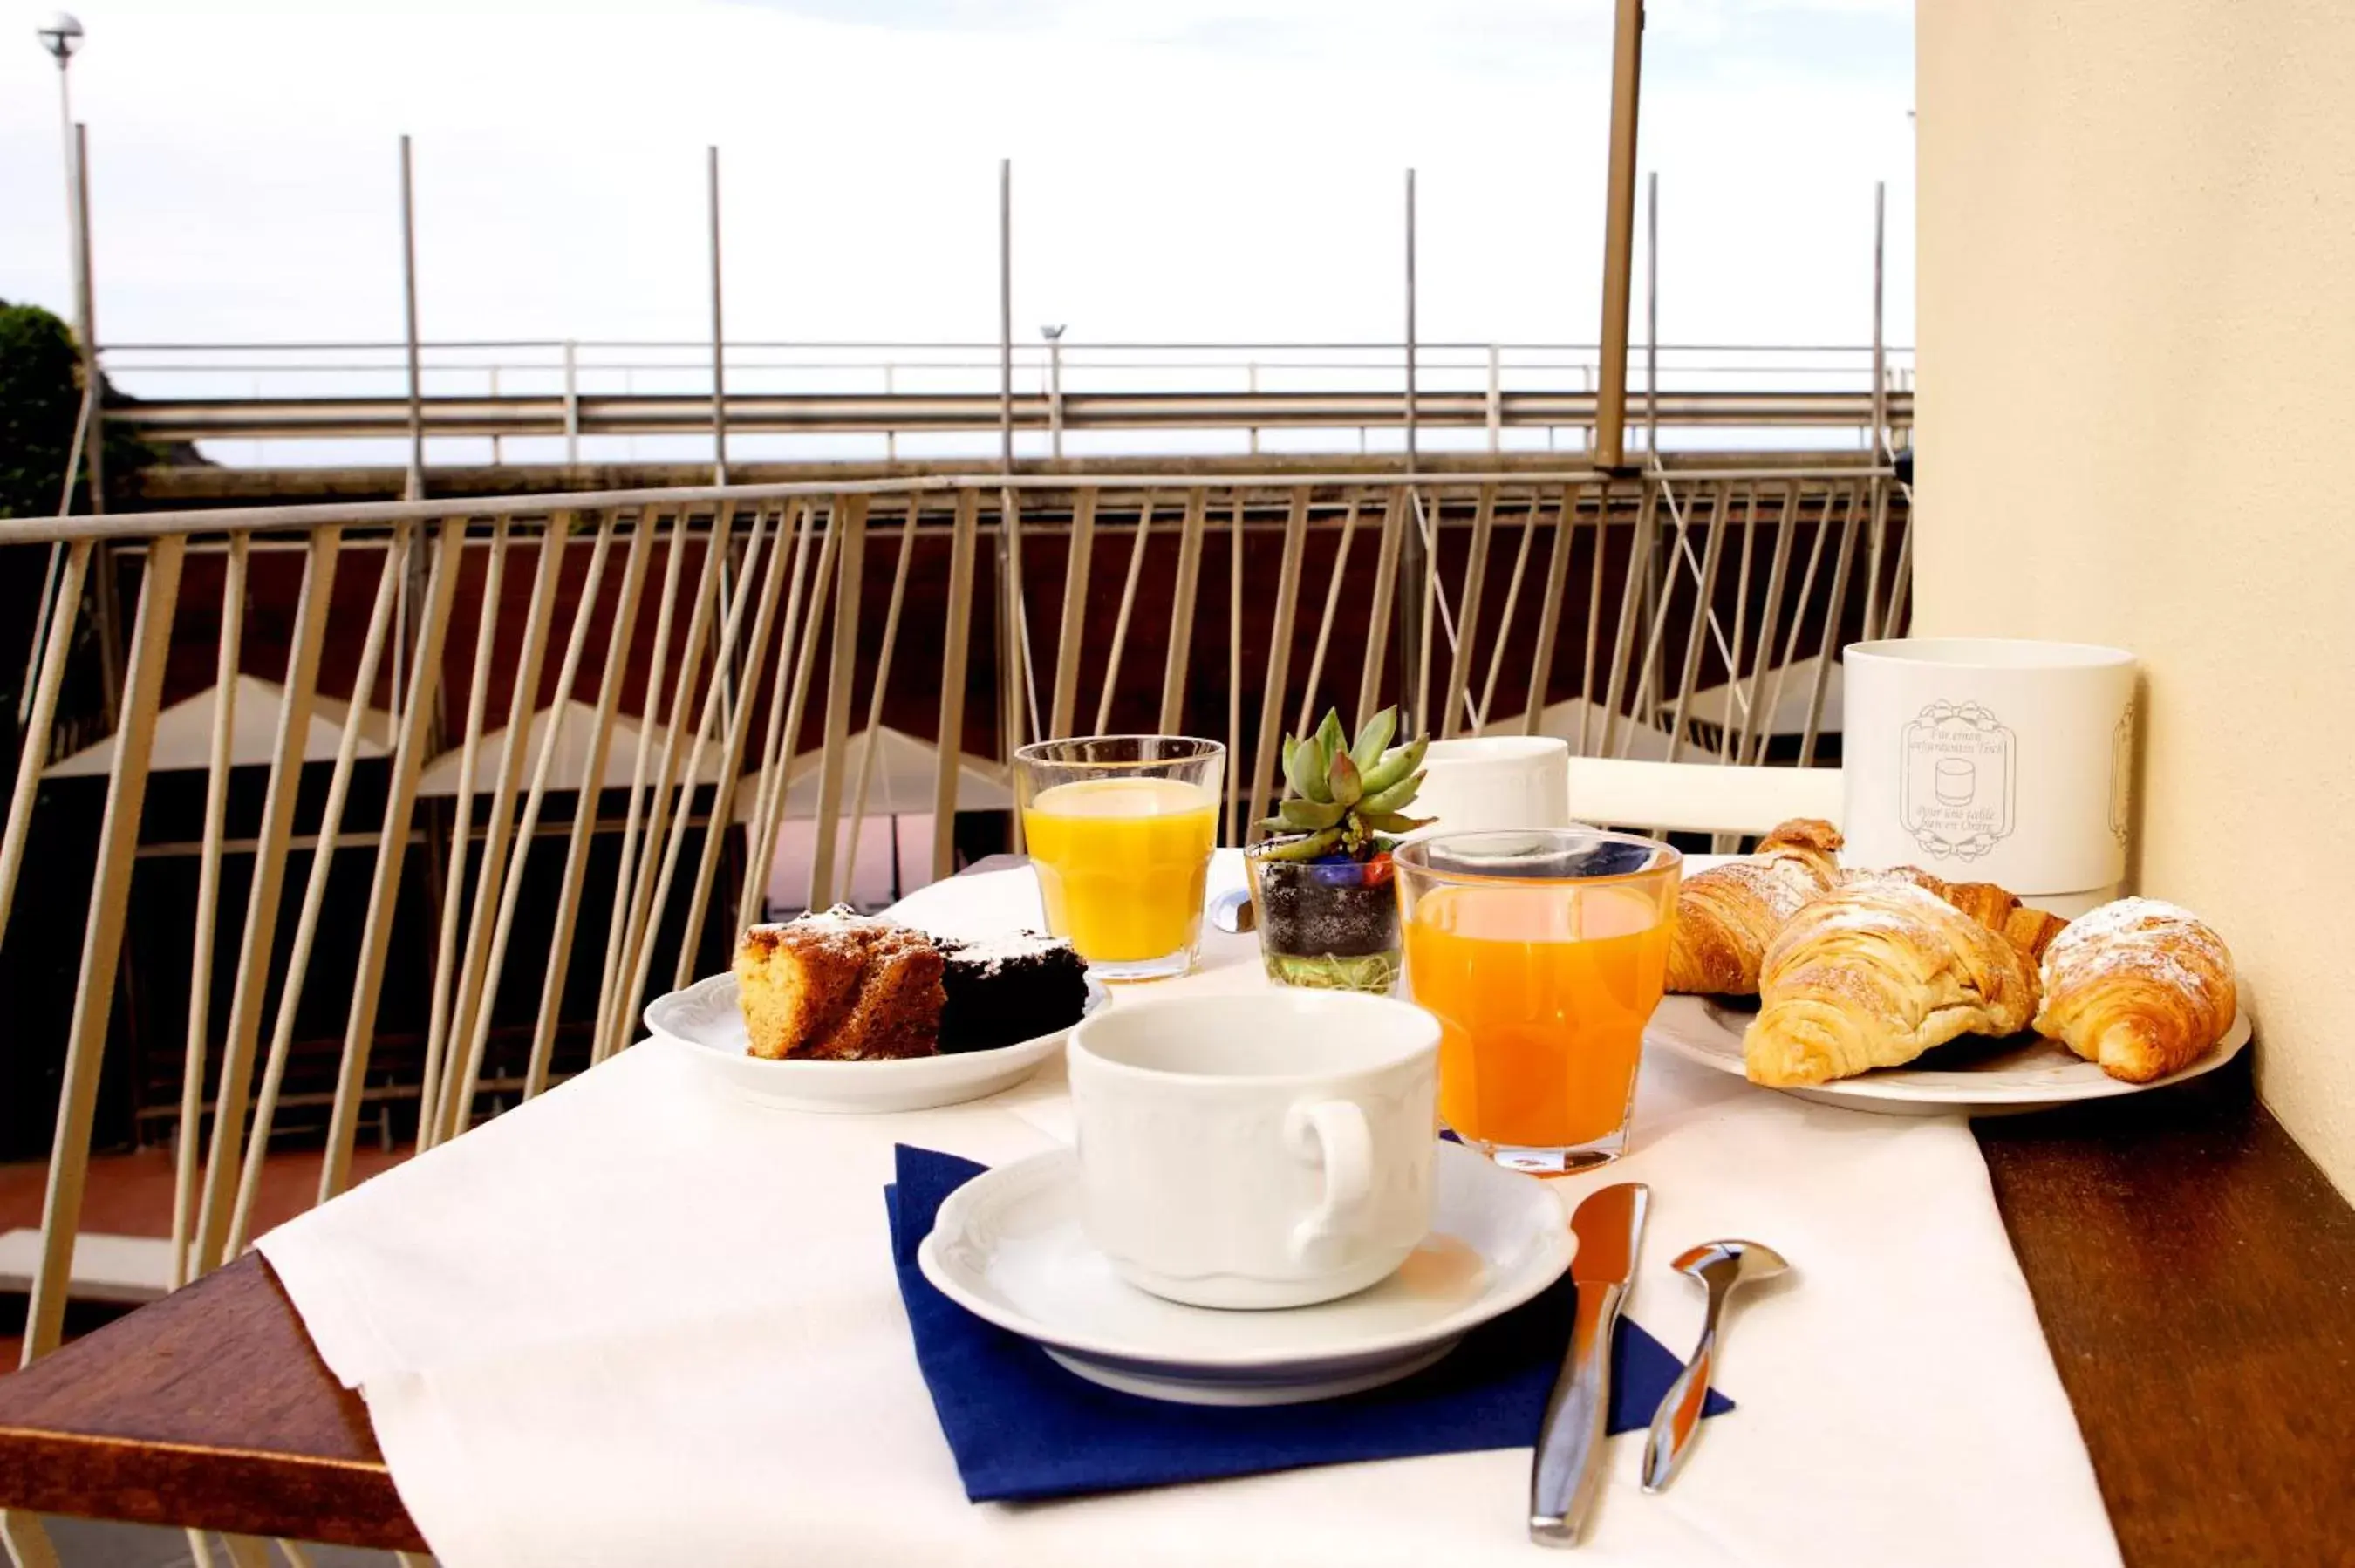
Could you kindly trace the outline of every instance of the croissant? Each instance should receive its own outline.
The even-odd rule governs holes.
[[[2044,954],[2041,971],[2042,1002],[2033,1026],[2119,1080],[2144,1083],[2186,1068],[2213,1047],[2232,1026],[2238,1005],[2232,955],[2217,933],[2186,911],[2160,901],[2128,897],[2099,907],[2071,923]]]
[[[2062,917],[2024,905],[2018,897],[1997,884],[1981,882],[1950,883],[1919,868],[1905,866],[1877,871],[1843,873],[1845,881],[1885,878],[1907,881],[1926,890],[2019,947],[2034,962],[2041,959],[2053,939],[2069,923]]]
[[[1759,965],[1766,946],[1798,910],[1831,887],[1838,874],[1834,855],[1844,841],[1835,827],[1818,819],[1794,819],[1779,825],[1762,840],[1757,852],[1699,873],[1680,887],[1667,971],[1667,990],[1682,993],[1747,994],[1757,991]]]
[[[2038,974],[2021,949],[1941,899],[1902,878],[1858,879],[1801,909],[1770,946],[1760,969],[1762,1008],[1743,1040],[1747,1075],[1754,1082],[1778,1087],[1810,1085],[1905,1062],[1964,1033],[2009,1034],[2024,1028],[2036,1007]]]

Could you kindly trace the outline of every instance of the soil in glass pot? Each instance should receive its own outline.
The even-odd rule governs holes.
[[[1291,986],[1389,995],[1394,988],[1402,966],[1391,859],[1386,850],[1361,863],[1343,851],[1309,860],[1273,859],[1256,854],[1250,856],[1257,923],[1265,971],[1272,980]]]

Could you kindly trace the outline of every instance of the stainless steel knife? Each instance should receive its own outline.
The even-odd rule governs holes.
[[[1546,1411],[1532,1462],[1529,1531],[1534,1542],[1560,1548],[1574,1547],[1603,1474],[1612,1336],[1636,1264],[1649,1192],[1643,1184],[1625,1183],[1603,1188],[1582,1200],[1570,1221],[1578,1243],[1571,1270],[1576,1288],[1575,1319],[1570,1345]]]

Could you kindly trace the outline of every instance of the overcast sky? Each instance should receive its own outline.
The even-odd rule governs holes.
[[[803,0],[641,7],[301,4],[225,16],[208,5],[81,0],[89,39],[72,71],[76,112],[90,123],[101,341],[396,338],[400,331],[396,137],[415,136],[423,330],[429,337],[698,337],[708,331],[702,150],[721,148],[731,338],[993,338],[996,159],[1015,160],[1017,329],[1065,320],[1072,339],[1395,339],[1400,332],[1401,170],[1420,168],[1422,334],[1429,339],[1591,341],[1595,334],[1610,30],[1609,0]],[[1869,334],[1872,182],[1890,182],[1890,336],[1911,341],[1911,0],[1652,0],[1639,159],[1660,175],[1663,340],[1865,342]],[[30,35],[45,12],[18,7],[0,47],[0,297],[69,305],[53,69]]]

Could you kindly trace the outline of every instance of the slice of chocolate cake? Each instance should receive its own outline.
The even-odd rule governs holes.
[[[942,981],[945,1000],[941,1018],[939,1048],[944,1054],[988,1050],[1025,1041],[1070,1027],[1081,1019],[1087,997],[1083,963],[1069,942],[1028,932],[979,939],[933,938],[946,963]]]

